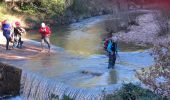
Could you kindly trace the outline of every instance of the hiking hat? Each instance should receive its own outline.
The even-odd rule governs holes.
[[[16,21],[18,22],[15,22],[15,24],[16,26],[20,26],[20,22]]]
[[[45,28],[46,24],[45,26],[45,23],[41,23],[41,27]]]
[[[5,24],[7,21],[7,19],[6,19],[1,22],[3,24]]]
[[[112,41],[117,42],[118,39],[115,35],[113,38],[112,36]]]

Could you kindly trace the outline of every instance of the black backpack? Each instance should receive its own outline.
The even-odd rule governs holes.
[[[111,50],[115,52],[117,51],[117,43],[112,41],[112,46]]]

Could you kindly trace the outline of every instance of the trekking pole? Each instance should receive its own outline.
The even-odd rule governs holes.
[[[117,58],[117,62],[120,63],[121,59],[120,61],[120,57],[118,53],[116,56]]]

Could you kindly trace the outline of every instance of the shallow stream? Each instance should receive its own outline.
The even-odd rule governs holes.
[[[37,90],[41,87],[47,91],[45,92],[49,93],[53,92],[45,88],[53,88],[62,87],[56,84],[60,83],[64,84],[69,85],[70,88],[64,86],[57,91],[60,91],[53,94],[62,95],[64,94],[56,94],[61,92],[63,88],[68,89],[70,92],[66,95],[70,95],[78,100],[79,97],[83,99],[84,93],[90,94],[86,97],[90,99],[94,97],[94,100],[100,99],[103,97],[99,96],[89,95],[93,92],[90,90],[98,91],[98,89],[104,88],[109,89],[106,91],[111,91],[121,86],[121,83],[130,82],[140,82],[135,76],[135,71],[143,68],[152,66],[154,62],[152,58],[149,53],[149,48],[136,46],[132,44],[118,43],[119,49],[118,55],[115,67],[115,69],[109,70],[107,69],[108,63],[108,58],[103,50],[102,43],[103,45],[103,39],[106,37],[107,33],[105,30],[106,22],[109,20],[113,20],[115,19],[108,15],[106,16],[101,16],[95,17],[88,19],[83,20],[80,22],[76,23],[66,26],[59,27],[51,26],[52,30],[51,43],[56,46],[60,47],[63,49],[58,49],[55,54],[49,56],[45,54],[44,55],[32,57],[30,60],[20,60],[16,62],[14,61],[4,61],[6,62],[18,66],[24,70],[22,77],[22,82],[23,86],[21,95],[24,97],[31,98],[35,97],[37,100],[41,100],[48,97],[41,98],[38,96],[42,96],[44,92],[41,90]],[[40,35],[36,30],[32,30],[27,38],[34,40],[39,41]],[[86,92],[82,92],[79,90],[74,90],[74,88],[78,89],[87,89],[92,92],[84,91]],[[76,95],[73,93],[79,93],[80,91],[82,95]],[[37,76],[31,73],[36,73]],[[46,79],[42,79],[43,76]],[[38,91],[39,94],[35,93]],[[26,93],[29,91],[31,93]],[[97,92],[95,93],[102,94]],[[59,82],[55,83],[52,82]]]

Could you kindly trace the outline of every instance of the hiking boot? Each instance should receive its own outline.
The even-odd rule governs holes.
[[[108,69],[111,69],[109,68],[114,69],[114,66],[108,66]]]
[[[17,45],[17,48],[21,48],[21,46],[19,45]]]
[[[42,49],[41,52],[45,52],[45,49]]]
[[[8,48],[8,49],[5,50],[12,50]]]
[[[20,43],[22,46],[23,42],[23,41],[21,41]]]
[[[48,53],[50,53],[51,52],[49,48]]]
[[[110,67],[113,69],[114,69],[114,67]]]

